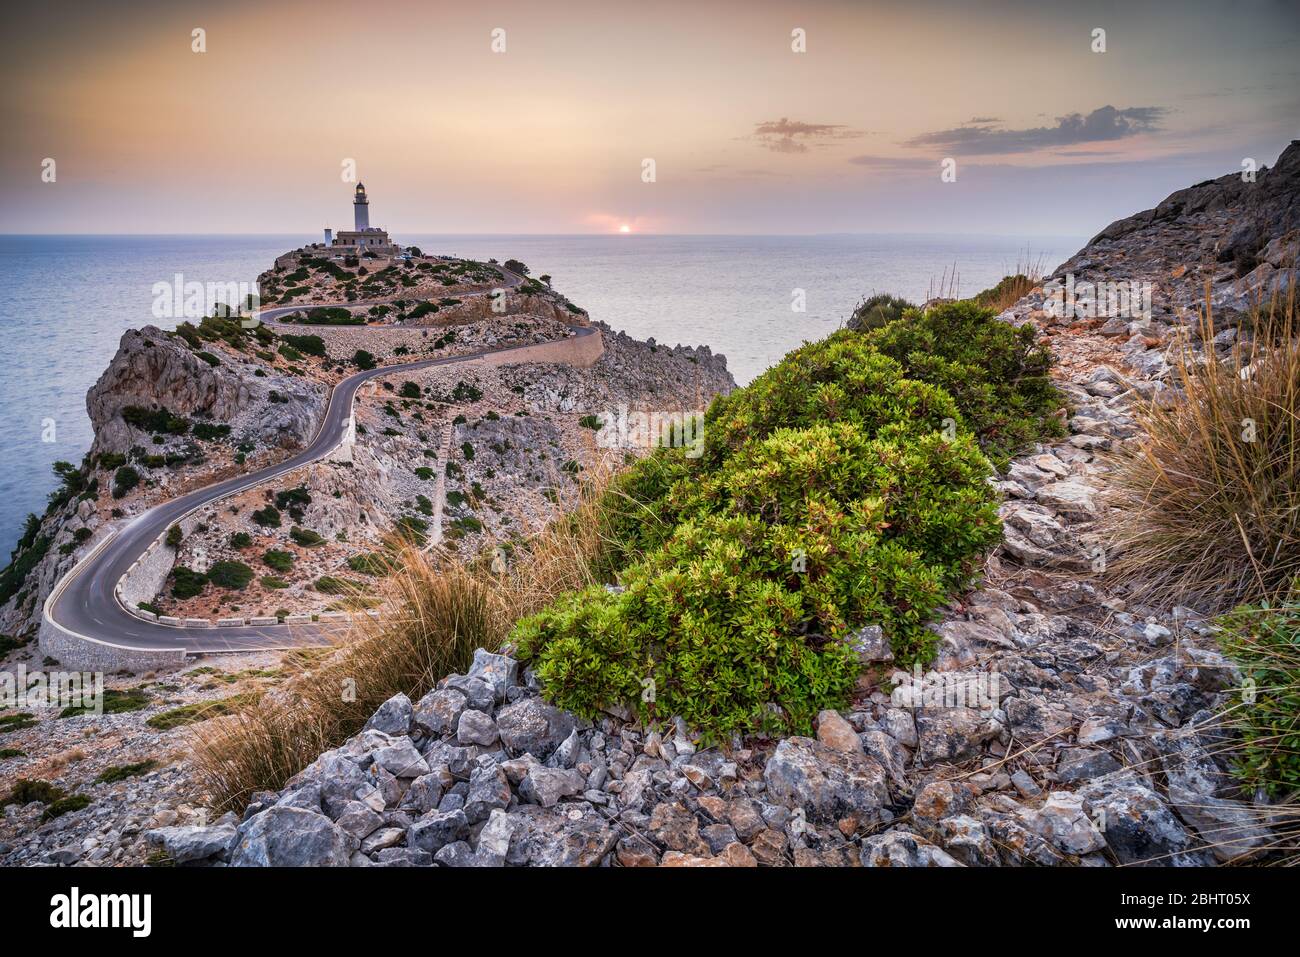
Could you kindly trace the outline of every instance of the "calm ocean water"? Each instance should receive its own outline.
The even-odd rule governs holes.
[[[535,275],[550,273],[556,286],[595,318],[640,338],[653,337],[663,344],[704,343],[726,355],[736,379],[743,384],[802,341],[819,338],[840,326],[863,296],[886,291],[919,301],[955,268],[961,295],[988,287],[1026,258],[1052,269],[1081,246],[1086,237],[1040,238],[840,235],[800,237],[402,235],[400,239],[433,252],[473,257],[523,260]],[[169,328],[176,322],[152,317],[153,285],[182,273],[188,282],[252,282],[276,255],[315,237],[261,236],[0,236],[0,447],[7,453],[0,474],[0,564],[5,563],[27,512],[41,513],[55,483],[50,466],[59,459],[78,463],[92,440],[84,395],[106,367],[124,330],[152,323]],[[805,312],[792,311],[796,290],[804,290]]]

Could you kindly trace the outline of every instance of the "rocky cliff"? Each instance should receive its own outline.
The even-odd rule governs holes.
[[[111,362],[88,393],[85,404],[95,432],[91,453],[127,453],[134,445],[151,443],[154,432],[129,422],[123,413],[129,408],[162,409],[172,414],[231,426],[235,443],[280,448],[299,447],[311,439],[322,415],[327,390],[319,383],[275,369],[255,358],[226,354],[212,364],[178,338],[152,326],[126,331]]]

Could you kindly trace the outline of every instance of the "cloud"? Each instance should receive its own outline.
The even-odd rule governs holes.
[[[925,133],[911,139],[904,145],[920,148],[937,148],[976,155],[1026,153],[1041,149],[1115,140],[1159,129],[1158,121],[1168,112],[1166,108],[1151,106],[1118,109],[1108,105],[1095,110],[1088,114],[1073,113],[1058,117],[1055,126],[1021,129],[998,129],[987,123],[983,125],[967,125],[953,129]]]
[[[827,141],[855,138],[863,135],[862,131],[852,129],[842,124],[809,123],[783,117],[779,120],[758,122],[752,135],[762,146],[772,151],[782,153],[804,153],[809,151],[811,145],[820,147],[827,145]]]

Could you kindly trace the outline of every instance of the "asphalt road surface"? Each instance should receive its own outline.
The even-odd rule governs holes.
[[[195,508],[241,491],[325,457],[341,443],[359,387],[370,380],[382,376],[469,361],[490,354],[513,351],[528,346],[514,346],[457,356],[380,367],[351,375],[333,387],[321,426],[311,444],[282,463],[219,482],[151,507],[120,529],[100,548],[70,571],[44,613],[59,625],[79,635],[139,649],[184,649],[195,652],[272,649],[320,641],[333,629],[329,624],[193,627],[180,627],[145,621],[128,612],[118,601],[113,590],[131,566],[166,529]],[[304,307],[292,306],[261,310],[258,316],[266,322]],[[573,326],[576,336],[596,334],[595,327]],[[522,278],[510,275],[506,284],[516,287]],[[360,305],[355,303],[313,305]]]

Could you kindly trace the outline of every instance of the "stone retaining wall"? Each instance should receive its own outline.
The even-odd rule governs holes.
[[[109,673],[126,670],[136,672],[174,670],[185,666],[187,655],[185,648],[163,649],[147,649],[131,648],[102,641],[68,631],[46,617],[42,619],[38,637],[38,646],[43,655],[57,659],[62,666],[76,670]]]

